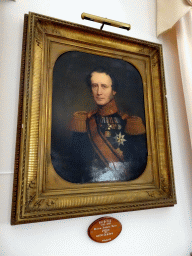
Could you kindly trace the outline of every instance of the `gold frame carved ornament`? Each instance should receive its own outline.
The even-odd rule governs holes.
[[[102,214],[147,209],[159,207],[172,206],[176,203],[169,131],[163,60],[162,45],[99,30],[33,13],[29,13],[24,20],[24,25],[21,72],[19,108],[16,148],[11,224],[18,224]],[[113,61],[119,65],[127,65],[137,71],[142,82],[143,101],[148,155],[145,169],[139,177],[133,180],[76,183],[65,180],[56,173],[51,159],[52,141],[53,99],[54,89],[53,82],[54,67],[61,56],[67,56],[62,69],[69,69],[72,54],[76,56],[93,57],[93,62],[100,58],[105,61]],[[70,119],[73,113],[65,102],[64,110],[66,118]],[[67,101],[74,96],[64,89],[63,97]],[[82,97],[89,92],[78,88],[77,96]],[[83,114],[83,107],[87,96],[82,100],[77,101]],[[139,88],[132,86],[132,96]],[[80,60],[78,66],[85,66]],[[55,104],[63,101],[58,99]],[[77,89],[71,88],[70,92]],[[65,117],[61,123],[65,123]],[[64,134],[67,140],[68,135]],[[80,95],[82,90],[84,94]]]

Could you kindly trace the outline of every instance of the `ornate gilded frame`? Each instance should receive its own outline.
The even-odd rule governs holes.
[[[176,202],[169,132],[167,105],[162,50],[162,45],[115,34],[52,18],[29,12],[29,15],[25,15],[24,26],[22,59],[19,108],[14,178],[11,225],[83,216],[146,209],[158,207],[173,206]],[[148,149],[148,160],[146,169],[143,175],[135,180],[126,182],[81,184],[70,184],[60,181],[57,186],[46,186],[46,179],[47,171],[51,168],[50,152],[51,122],[51,100],[53,67],[56,60],[62,53],[77,49],[81,51],[125,60],[135,65],[142,76],[144,96],[146,125]]]

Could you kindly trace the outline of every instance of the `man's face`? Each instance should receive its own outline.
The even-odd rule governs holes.
[[[112,88],[112,80],[108,74],[104,73],[93,72],[91,78],[91,86],[94,99],[97,105],[105,105],[110,101],[111,101],[116,93]]]

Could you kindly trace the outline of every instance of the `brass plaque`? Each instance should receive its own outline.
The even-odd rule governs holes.
[[[109,242],[115,239],[120,233],[122,229],[122,225],[121,224],[117,219],[110,217],[103,217],[98,219],[91,224],[88,229],[88,234],[90,238],[96,242],[103,243]]]

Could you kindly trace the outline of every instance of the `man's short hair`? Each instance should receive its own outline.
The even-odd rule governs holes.
[[[94,72],[101,73],[106,73],[104,74],[109,75],[112,81],[112,87],[113,91],[116,91],[117,93],[118,84],[116,79],[112,73],[112,72],[107,69],[103,67],[97,67],[93,69],[92,70],[87,77],[87,80],[86,78],[88,86],[91,88],[91,77]]]

